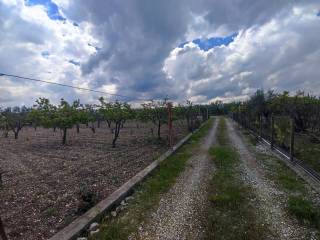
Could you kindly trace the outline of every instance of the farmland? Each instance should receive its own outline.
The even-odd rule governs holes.
[[[3,187],[1,201],[1,215],[8,228],[9,236],[13,239],[45,239],[50,236],[70,222],[98,201],[107,196],[138,172],[145,167],[168,148],[165,140],[159,140],[151,134],[152,124],[133,121],[129,121],[122,130],[117,147],[113,148],[110,143],[113,135],[104,121],[94,134],[86,125],[82,124],[78,134],[76,128],[70,129],[66,145],[60,144],[61,132],[50,129],[38,128],[35,132],[34,128],[28,127],[22,129],[19,137],[16,141],[11,133],[8,138],[0,138],[0,146],[1,150],[0,165],[3,172]],[[175,142],[187,134],[187,128],[185,122],[181,121],[175,123]],[[90,206],[83,205],[82,197],[89,196],[93,193],[93,198]],[[168,129],[165,125],[161,134],[167,137]]]

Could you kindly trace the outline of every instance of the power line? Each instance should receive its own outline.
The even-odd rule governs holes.
[[[149,101],[152,99],[131,98],[133,97],[126,96],[124,95],[111,93],[103,91],[86,88],[65,84],[39,79],[26,77],[17,75],[9,74],[4,73],[0,72],[0,76],[5,76],[17,78],[31,81],[40,82],[48,84],[56,85],[60,86],[65,87],[76,89],[84,91],[88,91],[98,93],[105,94],[118,97],[127,98],[132,99],[129,101],[134,101],[132,100],[139,101]]]

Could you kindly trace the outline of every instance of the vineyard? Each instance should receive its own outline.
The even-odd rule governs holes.
[[[289,154],[292,160],[296,158],[302,161],[320,174],[320,98],[300,92],[293,96],[290,96],[288,91],[281,94],[277,94],[271,91],[266,93],[260,90],[246,102],[240,103],[233,103],[228,106],[234,119],[246,128],[251,130],[260,136],[272,142],[273,145],[278,147]]]
[[[63,99],[59,105],[52,105],[48,99],[40,98],[32,108],[21,107],[6,108],[1,111],[0,165],[1,179],[1,217],[7,228],[7,233],[10,239],[46,239],[65,226],[118,188],[125,182],[148,165],[156,158],[173,144],[198,127],[201,122],[207,118],[208,112],[206,106],[193,106],[190,101],[185,106],[180,105],[171,108],[167,101],[151,101],[138,108],[132,108],[128,103],[114,102],[108,102],[102,97],[97,105],[83,105],[77,100],[70,104]]]

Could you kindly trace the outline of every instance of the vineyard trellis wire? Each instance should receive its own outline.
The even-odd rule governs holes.
[[[295,157],[294,149],[295,143],[294,145],[295,135],[294,122],[290,117],[286,116],[271,116],[270,119],[261,116],[256,119],[252,121],[248,116],[244,116],[240,114],[232,113],[232,118],[242,126],[247,129],[254,133],[260,141],[263,138],[269,141],[271,148],[277,147],[288,153],[290,156],[290,160],[294,162],[294,155]]]
[[[300,164],[311,171],[317,178],[320,173],[320,156],[319,152],[320,146],[320,98],[299,92],[295,95],[291,95],[287,92],[276,94],[271,91],[266,93],[259,89],[249,100],[239,103],[233,103],[229,105],[230,113],[234,120],[257,136],[257,138],[269,142],[272,149],[274,147],[290,158],[291,162]]]
[[[245,122],[240,120],[232,113],[232,118],[241,126],[249,131],[249,133],[256,137],[258,141],[263,142],[270,146],[270,148],[278,153],[283,157],[291,162],[292,165],[297,166],[305,172],[316,184],[320,184],[319,160],[318,157],[315,165],[307,161],[308,159],[301,157],[304,149],[295,147],[295,143],[296,139],[299,139],[299,133],[296,133],[294,129],[294,121],[291,119],[289,126],[290,130],[285,138],[287,143],[286,148],[282,147],[277,143],[276,134],[276,130],[271,131],[271,136],[265,135],[260,127],[258,131],[253,128],[248,127],[248,125],[243,123]],[[271,130],[274,123],[271,123]],[[277,118],[272,118],[273,121]],[[317,157],[319,155],[313,154]]]

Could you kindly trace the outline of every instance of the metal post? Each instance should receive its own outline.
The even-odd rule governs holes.
[[[209,118],[209,111],[207,106],[206,110],[207,116],[207,121]]]
[[[259,124],[260,122],[259,127],[260,127],[259,134],[260,140],[262,140],[262,115],[260,115]]]
[[[2,240],[8,240],[8,239],[5,232],[4,226],[2,222],[2,221],[0,216],[0,236]]]
[[[167,105],[168,113],[168,120],[169,136],[169,143],[170,147],[173,147],[173,143],[172,130],[172,104],[170,101]]]
[[[248,116],[246,116],[245,121],[245,128],[248,129]]]
[[[294,132],[295,130],[294,123],[293,119],[290,119],[291,132],[290,147],[290,160],[293,161],[294,159]]]
[[[271,119],[271,146],[270,144],[272,150],[274,147],[274,117],[272,114]]]

